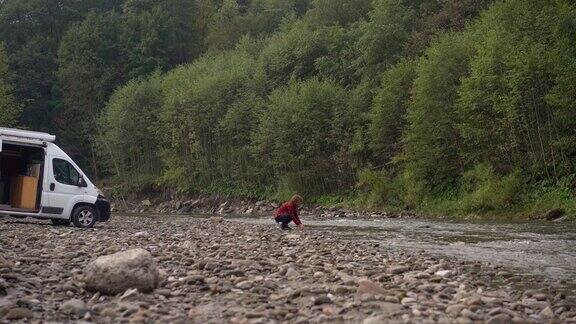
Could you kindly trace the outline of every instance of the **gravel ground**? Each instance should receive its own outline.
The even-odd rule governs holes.
[[[99,224],[93,230],[80,230],[70,227],[56,227],[40,221],[0,218],[0,323],[17,321],[38,322],[106,322],[243,323],[396,323],[428,322],[459,323],[523,323],[576,322],[576,298],[566,282],[550,282],[542,278],[524,276],[509,269],[484,263],[445,259],[420,253],[408,253],[391,249],[378,243],[346,239],[334,233],[312,229],[302,232],[283,232],[274,226],[242,224],[221,219],[184,218],[114,217],[109,223]],[[115,296],[106,296],[84,290],[84,268],[94,258],[132,248],[142,248],[151,252],[161,273],[161,286],[148,295],[131,290]]]

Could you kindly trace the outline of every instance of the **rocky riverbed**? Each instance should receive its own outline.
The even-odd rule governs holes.
[[[310,229],[303,232],[284,232],[271,225],[237,223],[220,217],[206,218],[184,217],[113,217],[109,223],[99,224],[93,230],[80,230],[69,227],[55,227],[39,221],[0,218],[0,322],[26,321],[31,322],[57,321],[118,322],[143,323],[153,322],[204,323],[320,323],[404,323],[408,322],[481,323],[521,323],[576,322],[576,297],[570,283],[519,274],[508,268],[481,262],[452,259],[416,252],[410,253],[371,241],[354,240],[329,232]],[[112,296],[86,290],[86,268],[97,257],[139,247],[150,252],[159,270],[159,286],[149,294],[130,289]]]

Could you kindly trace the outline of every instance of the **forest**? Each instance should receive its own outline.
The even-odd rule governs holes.
[[[298,191],[311,203],[391,210],[410,210],[429,215],[494,215],[504,217],[541,215],[554,207],[576,216],[576,3],[568,0],[73,0],[0,0],[0,125],[56,133],[59,144],[100,184],[113,196],[167,190],[193,194],[218,194],[258,199],[282,199]]]

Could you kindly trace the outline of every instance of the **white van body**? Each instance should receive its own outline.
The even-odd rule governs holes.
[[[99,189],[92,183],[86,175],[70,157],[54,143],[56,136],[45,133],[20,130],[0,127],[0,162],[3,156],[14,165],[23,165],[22,161],[18,162],[18,152],[27,152],[27,154],[37,156],[35,164],[40,171],[37,178],[38,184],[38,190],[36,206],[25,209],[12,206],[8,203],[0,201],[0,215],[31,217],[42,219],[52,219],[55,224],[64,225],[71,223],[79,227],[92,227],[96,221],[107,221],[110,217],[110,204]],[[3,187],[13,184],[14,180],[5,180]],[[7,148],[13,152],[6,152]],[[38,157],[43,155],[43,159]],[[12,174],[12,179],[16,176]],[[13,190],[3,189],[7,191]]]

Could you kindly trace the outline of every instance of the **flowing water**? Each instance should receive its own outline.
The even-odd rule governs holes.
[[[488,262],[515,268],[525,274],[543,275],[554,280],[560,280],[571,286],[576,284],[576,222],[557,223],[553,222],[485,222],[405,219],[352,219],[342,218],[320,219],[316,218],[303,220],[308,230],[329,232],[342,238],[353,240],[366,240],[376,242],[391,249],[422,252],[440,256],[456,257],[464,260]],[[211,215],[185,215],[137,214],[117,214],[112,217],[158,217],[164,219],[170,218],[173,223],[184,226],[189,218],[207,218]],[[277,226],[269,216],[224,216],[238,227],[244,224],[259,224]]]
[[[470,260],[485,261],[521,269],[523,272],[576,283],[576,223],[527,222],[521,223],[454,222],[442,221],[392,219],[337,219],[305,221],[306,226],[314,230],[327,231],[351,239],[376,241],[391,248],[418,251]],[[255,224],[273,224],[271,218],[234,217],[233,222]]]

